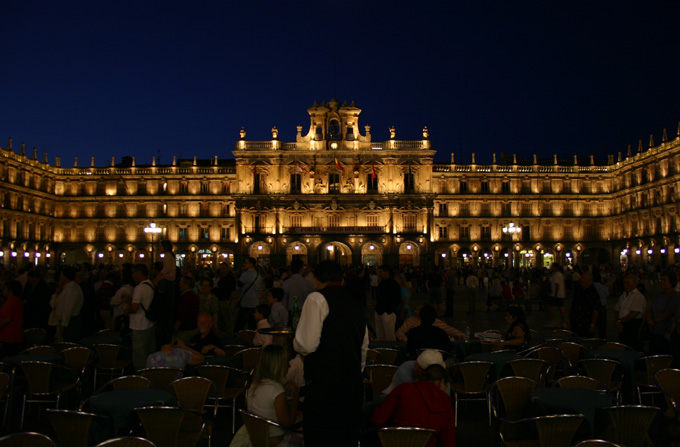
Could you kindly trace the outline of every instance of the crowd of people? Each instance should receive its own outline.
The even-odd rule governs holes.
[[[577,336],[606,338],[608,301],[618,298],[610,319],[624,344],[653,354],[673,353],[680,360],[680,327],[677,310],[680,300],[676,272],[671,269],[650,275],[648,270],[630,270],[614,276],[608,268],[562,268],[555,263],[548,269],[487,268],[429,269],[378,267],[341,268],[336,262],[323,261],[312,270],[297,258],[282,268],[259,266],[254,258],[245,258],[237,275],[226,262],[217,269],[178,269],[170,242],[162,242],[163,260],[150,268],[144,264],[63,266],[56,275],[28,266],[16,272],[0,268],[3,286],[0,310],[0,358],[14,355],[24,349],[23,329],[37,327],[46,329],[50,340],[77,342],[101,329],[112,328],[130,334],[133,369],[163,366],[182,368],[203,363],[208,356],[227,356],[224,346],[241,329],[259,330],[251,343],[264,348],[245,400],[250,411],[286,425],[295,425],[303,412],[304,439],[272,428],[270,436],[284,445],[352,445],[359,435],[364,387],[364,369],[369,338],[402,342],[410,360],[401,364],[390,387],[382,392],[388,396],[374,411],[372,421],[377,425],[413,425],[438,430],[429,445],[453,446],[455,439],[445,362],[439,351],[452,351],[452,339],[470,337],[443,320],[453,316],[453,299],[467,300],[469,313],[475,312],[477,302],[484,302],[489,311],[495,300],[515,300],[516,306],[508,306],[505,318],[508,326],[496,348],[523,351],[531,345],[531,332],[521,307],[523,299],[537,299],[541,307],[554,312],[556,326],[569,327]],[[269,335],[262,329],[294,326],[293,338],[287,342]],[[658,281],[661,292],[654,297],[645,297],[645,284]],[[236,434],[232,446],[247,445],[247,433]],[[366,319],[366,304],[374,307],[374,318]],[[411,302],[415,294],[425,303],[415,308]],[[299,407],[301,386],[304,390],[304,408]],[[459,290],[467,290],[467,296],[455,296]]]

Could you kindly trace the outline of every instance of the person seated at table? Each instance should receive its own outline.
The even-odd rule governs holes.
[[[200,313],[197,319],[197,325],[199,332],[191,340],[190,347],[204,355],[209,356],[218,356],[222,357],[226,356],[226,352],[222,348],[222,343],[219,337],[215,334],[214,329],[215,328],[212,316],[206,313]]]
[[[254,373],[252,385],[248,390],[246,396],[248,411],[287,426],[292,426],[296,421],[298,414],[298,388],[293,382],[285,382],[286,372],[288,368],[288,355],[284,347],[277,345],[267,345],[263,350]],[[285,436],[287,443],[283,445],[301,445],[301,439],[299,435],[285,434],[282,429],[275,427],[269,427],[270,445],[277,446]],[[287,396],[287,391],[292,395],[291,401]]]
[[[272,344],[273,340],[273,336],[271,335],[263,334],[258,331],[261,329],[267,329],[271,327],[268,321],[268,318],[270,314],[270,308],[266,305],[262,304],[255,307],[254,315],[253,315],[256,322],[257,327],[257,331],[255,336],[253,340],[253,345],[258,346],[266,346]]]
[[[530,348],[530,340],[531,334],[522,309],[518,306],[509,306],[506,312],[505,319],[509,326],[502,340],[493,344],[497,348],[509,348],[520,351]]]
[[[398,368],[394,375],[391,383],[388,387],[381,391],[381,393],[387,395],[398,386],[403,383],[413,383],[421,377],[423,372],[430,366],[435,364],[447,367],[440,352],[433,349],[428,349],[419,354],[416,360],[409,360],[402,363]]]
[[[271,307],[270,314],[268,320],[271,327],[284,327],[288,325],[289,313],[285,306],[281,302],[284,296],[284,289],[277,287],[275,287],[270,289],[267,295],[267,301]]]
[[[188,365],[197,365],[203,363],[204,357],[201,353],[188,347],[177,337],[166,331],[162,331],[159,335],[159,341],[161,345],[160,351],[148,355],[146,362],[146,368],[157,367],[166,367],[183,369]]]
[[[420,312],[423,306],[419,306],[415,311],[415,316],[408,318],[400,328],[396,331],[396,338],[405,344],[408,342],[408,332],[412,329],[419,326],[421,322]],[[450,326],[440,319],[435,319],[433,326],[437,327],[445,331],[449,337],[465,339],[465,334],[454,327]]]
[[[444,330],[433,325],[436,319],[436,311],[434,307],[430,305],[424,305],[420,312],[421,324],[417,327],[410,330],[407,335],[408,340],[406,346],[410,353],[414,354],[418,349],[431,348],[449,352],[455,347]]]
[[[447,385],[445,368],[441,365],[435,364],[425,369],[421,379],[414,383],[404,383],[395,388],[374,411],[371,417],[371,422],[377,426],[418,427],[432,429],[436,431],[427,444],[428,447],[452,447],[456,446],[455,437],[455,420],[450,396],[445,392]]]

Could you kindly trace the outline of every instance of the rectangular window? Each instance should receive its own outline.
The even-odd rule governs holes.
[[[487,226],[482,226],[481,229],[481,237],[482,241],[491,241],[491,227]]]
[[[439,229],[439,238],[443,240],[447,239],[448,237],[448,227],[442,226],[440,226]]]
[[[300,193],[301,191],[301,175],[299,174],[291,174],[290,179],[290,192],[293,193]]]
[[[199,227],[199,240],[204,241],[210,240],[209,239],[209,228],[205,227]]]
[[[188,240],[188,229],[186,228],[181,227],[180,229],[179,227],[179,233],[178,235],[179,239],[184,241]]]
[[[293,227],[301,227],[302,225],[302,215],[291,215],[290,218],[290,226]]]
[[[367,175],[367,192],[377,192],[378,190],[378,176],[376,175],[374,180],[373,175],[372,173]]]
[[[329,215],[328,218],[328,226],[331,227],[339,227],[340,225],[340,216],[338,215]]]
[[[490,190],[489,182],[487,181],[483,181],[481,184],[481,191],[484,193],[488,193]]]
[[[329,192],[332,193],[339,193],[340,191],[340,175],[336,173],[330,173],[329,176],[328,185],[329,183]]]
[[[188,183],[181,182],[179,185],[179,193],[182,194],[186,194],[188,190]]]
[[[208,194],[209,190],[208,186],[210,186],[206,183],[201,183],[201,188],[200,186],[201,192],[201,194]]]
[[[440,203],[439,208],[439,216],[448,216],[448,207],[446,203]]]
[[[209,204],[201,204],[200,212],[200,216],[209,216]]]
[[[469,231],[469,227],[460,227],[460,240],[463,241],[469,241],[470,237]]]
[[[185,204],[181,204],[180,207],[180,216],[186,216],[187,214],[187,205]]]
[[[413,173],[408,172],[404,174],[404,191],[407,192],[411,192],[415,191],[414,178],[414,177]]]
[[[505,193],[510,193],[510,182],[508,181],[503,181],[502,184],[502,192]]]
[[[417,231],[416,224],[416,215],[413,214],[403,215],[403,223],[404,231],[407,232],[415,232]]]
[[[230,214],[230,206],[228,205],[222,205],[222,215],[225,216],[229,216]]]
[[[367,218],[367,226],[376,227],[378,226],[378,216],[376,215],[369,215],[365,218]]]
[[[228,241],[230,238],[230,228],[228,227],[222,227],[220,236],[222,241]]]
[[[461,181],[460,184],[460,192],[463,193],[467,193],[468,191],[468,185],[467,181]]]

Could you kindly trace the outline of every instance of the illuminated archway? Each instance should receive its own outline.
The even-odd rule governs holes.
[[[420,265],[420,248],[418,244],[412,241],[403,241],[399,246],[399,266],[411,266],[416,267]]]

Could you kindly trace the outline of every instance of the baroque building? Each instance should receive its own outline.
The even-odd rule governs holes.
[[[94,262],[148,262],[159,257],[157,241],[167,238],[175,244],[178,264],[212,265],[250,255],[275,265],[288,264],[295,256],[312,265],[326,258],[347,264],[379,264],[423,266],[496,265],[532,266],[556,263],[674,263],[680,260],[678,181],[680,177],[680,135],[669,141],[665,129],[659,146],[650,138],[649,147],[609,157],[605,164],[574,158],[573,163],[559,162],[557,154],[548,160],[519,161],[514,157],[486,164],[463,164],[434,162],[435,150],[424,127],[421,141],[398,140],[393,127],[387,141],[373,141],[370,126],[359,127],[360,108],[333,100],[309,107],[310,124],[305,134],[299,125],[295,142],[280,142],[276,126],[268,141],[249,141],[243,128],[231,158],[176,160],[169,164],[137,165],[134,157],[112,158],[107,167],[97,167],[93,156],[88,166],[62,167],[58,156],[53,165],[37,159],[36,149],[27,156],[24,143],[16,153],[10,140],[0,153],[0,259],[4,264]],[[161,234],[148,231],[155,227]]]

